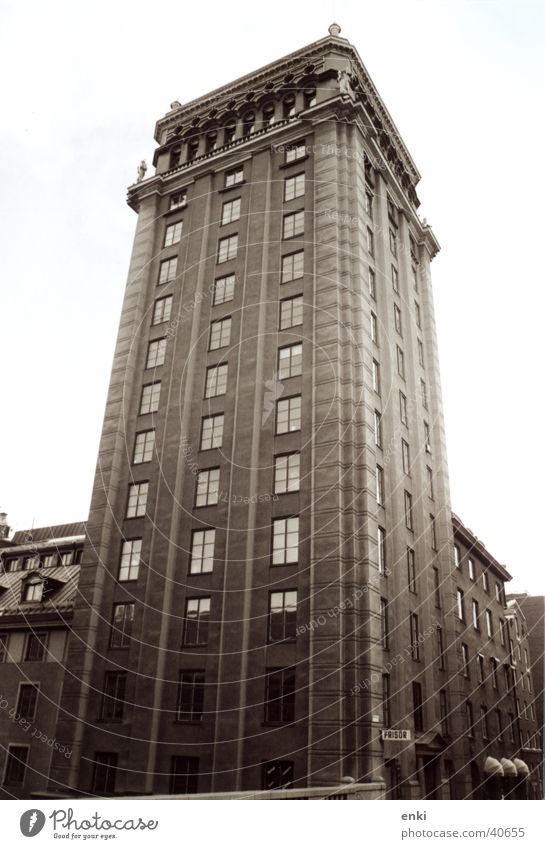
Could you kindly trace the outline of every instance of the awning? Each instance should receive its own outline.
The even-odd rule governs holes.
[[[520,759],[514,757],[513,762],[516,768],[518,776],[522,777],[526,777],[530,774],[530,770],[526,763]]]
[[[494,775],[500,777],[504,776],[504,772],[501,763],[496,759],[489,756],[486,759],[484,765],[484,773],[486,776],[490,776]]]
[[[501,762],[502,769],[503,767],[504,776],[517,777],[517,768],[511,759],[503,758],[502,757]]]

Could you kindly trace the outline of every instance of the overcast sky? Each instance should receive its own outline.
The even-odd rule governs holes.
[[[420,0],[331,2],[253,4],[172,2],[0,0],[1,144],[0,241],[2,280],[0,347],[3,379],[1,425],[0,504],[15,529],[87,518],[108,381],[136,219],[125,203],[126,187],[134,180],[139,159],[152,160],[154,124],[174,99],[189,100],[327,34],[334,19],[362,57],[423,176],[419,189],[421,213],[432,225],[443,249],[432,265],[453,508],[515,576],[512,588],[545,594],[541,546],[544,467],[543,404],[543,111],[545,14],[543,3]]]

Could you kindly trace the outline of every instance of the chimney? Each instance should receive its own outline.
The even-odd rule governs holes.
[[[0,511],[0,541],[7,540],[11,529],[8,524],[7,519],[7,514]]]

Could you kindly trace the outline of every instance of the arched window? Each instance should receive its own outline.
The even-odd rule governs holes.
[[[197,156],[199,144],[199,138],[193,138],[188,141],[187,156],[187,161],[192,161]]]
[[[315,88],[307,88],[304,93],[304,98],[305,108],[309,108],[316,105],[316,92]]]
[[[180,164],[181,156],[181,145],[178,144],[171,148],[169,162],[169,168],[176,168]]]
[[[263,125],[265,128],[270,126],[274,123],[275,107],[274,103],[267,103],[263,108]]]
[[[236,132],[236,125],[235,121],[229,121],[229,123],[225,126],[224,131],[224,144],[228,144],[232,142],[235,138]]]
[[[255,125],[255,114],[253,111],[248,113],[244,116],[243,125],[243,135],[245,136],[249,135],[254,131]]]
[[[283,116],[285,119],[290,118],[295,116],[295,96],[292,94],[284,98],[283,103]]]
[[[214,150],[217,145],[217,131],[214,130],[207,133],[206,138],[206,152],[208,153]]]

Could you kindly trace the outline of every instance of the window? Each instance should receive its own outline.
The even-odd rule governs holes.
[[[220,365],[212,366],[207,369],[206,378],[205,397],[207,398],[225,395],[227,386],[228,366],[227,364],[222,364]]]
[[[221,448],[223,435],[224,421],[224,413],[202,418],[200,450],[208,450],[214,448]]]
[[[281,280],[282,283],[290,282],[296,279],[303,277],[304,271],[304,251],[299,251],[282,257]]]
[[[464,592],[461,588],[457,588],[457,616],[460,621],[465,622],[465,603]]]
[[[292,787],[294,776],[294,769],[292,761],[271,761],[263,764],[262,786],[265,791],[280,789],[288,789]]]
[[[502,741],[503,737],[503,726],[502,713],[500,709],[495,710],[496,721],[498,732],[498,741]]]
[[[403,425],[408,426],[407,401],[407,399],[403,392],[399,391],[400,407],[400,420]]]
[[[114,605],[110,638],[110,648],[127,648],[130,644],[134,617],[135,603],[120,603]]]
[[[388,609],[388,601],[384,598],[380,598],[380,624],[381,646],[383,649],[387,650],[389,646],[389,632]]]
[[[301,174],[286,178],[284,184],[284,201],[286,202],[304,195],[305,191],[305,173],[299,173]]]
[[[299,516],[277,519],[273,520],[272,557],[272,565],[280,565],[292,563],[297,563],[298,559],[299,533]]]
[[[226,173],[225,178],[225,187],[227,188],[239,184],[243,182],[244,178],[243,168],[241,167]]]
[[[484,656],[480,653],[478,653],[476,658],[477,666],[477,671],[478,683],[483,684],[485,680],[485,660]]]
[[[473,710],[473,706],[471,701],[466,701],[466,717],[467,737],[473,737],[474,719]]]
[[[29,579],[23,586],[23,592],[22,601],[27,602],[38,602],[42,601],[44,592],[44,582],[42,578],[38,577]]]
[[[289,95],[284,99],[283,104],[283,118],[291,118],[295,116],[295,95]]]
[[[441,733],[444,735],[448,735],[449,731],[449,723],[448,721],[449,717],[447,691],[443,689],[439,693],[439,704],[441,724]]]
[[[94,757],[94,764],[92,786],[92,794],[102,796],[109,796],[113,795],[115,791],[118,757],[117,753],[107,752],[95,752]]]
[[[148,462],[152,460],[155,442],[155,430],[147,430],[136,434],[133,456],[133,464],[138,464]]]
[[[410,475],[410,453],[409,444],[403,439],[401,440],[402,454],[402,460],[403,470],[406,475]]]
[[[433,568],[434,588],[434,592],[435,606],[440,610],[442,606],[440,587],[440,578],[439,569],[434,566]]]
[[[129,485],[126,514],[126,518],[131,518],[144,516],[146,513],[146,507],[149,483],[146,481]]]
[[[290,145],[286,150],[285,157],[285,163],[287,164],[296,161],[300,159],[306,155],[306,146],[304,142],[301,142]]]
[[[397,304],[394,304],[394,323],[395,329],[398,334],[402,335],[402,322],[401,311]]]
[[[370,318],[370,330],[371,340],[376,344],[378,344],[378,329],[377,316],[371,311]]]
[[[473,599],[472,602],[472,616],[473,626],[475,630],[480,630],[479,617],[479,604],[477,600]]]
[[[454,564],[456,568],[460,568],[461,559],[460,554],[460,549],[458,545],[454,545],[453,551],[454,559]]]
[[[303,296],[300,295],[280,301],[280,321],[279,325],[281,330],[286,329],[303,324]]]
[[[275,458],[274,477],[274,492],[277,494],[299,491],[300,485],[300,454],[296,452],[290,454],[280,455]]]
[[[411,493],[405,491],[404,494],[405,523],[407,528],[412,531],[413,529],[412,497]]]
[[[289,398],[278,400],[276,406],[276,434],[278,435],[289,432],[301,430],[301,396],[297,395]]]
[[[222,211],[221,225],[225,225],[239,220],[241,207],[241,197],[233,200],[227,201],[223,204]]]
[[[235,274],[230,274],[216,279],[214,284],[213,305],[215,306],[233,300],[235,283]]]
[[[121,721],[123,717],[126,685],[127,676],[125,672],[107,671],[104,676],[103,694],[100,715],[100,720],[107,722],[117,722]]]
[[[505,621],[503,619],[499,619],[500,643],[503,646],[507,645],[506,644]]]
[[[170,197],[169,210],[171,211],[180,208],[184,207],[187,203],[187,192],[188,191],[184,190],[180,192],[175,194]]]
[[[495,587],[495,596],[497,601],[504,606],[505,606],[505,600],[503,594],[503,589],[502,585],[498,582],[496,582]]]
[[[397,238],[395,232],[390,228],[389,232],[389,236],[390,250],[393,256],[397,258]]]
[[[413,286],[415,291],[418,291],[418,276],[417,269],[414,265],[411,267],[411,271],[413,282]]]
[[[365,193],[365,207],[367,215],[369,216],[372,221],[373,217],[373,196],[371,192],[367,191]]]
[[[434,551],[438,551],[437,535],[437,531],[435,517],[430,513],[429,520],[430,524],[431,546]]]
[[[142,541],[140,537],[135,539],[125,540],[122,544],[118,581],[136,580],[138,576],[141,554],[141,549]]]
[[[304,94],[304,98],[305,108],[309,108],[316,105],[316,91],[313,87],[305,90]]]
[[[180,676],[178,690],[177,710],[176,717],[177,721],[194,721],[192,722],[202,721],[203,715],[204,696],[205,686],[205,675],[204,671],[181,671]]]
[[[515,742],[515,722],[514,715],[513,713],[509,713],[509,717],[508,721],[509,721],[510,742]]]
[[[165,363],[166,346],[167,338],[160,338],[162,339],[153,340],[148,344],[148,348],[146,364],[145,368],[147,369],[161,366]]]
[[[34,633],[32,632],[27,635],[25,651],[24,657],[25,661],[35,661],[40,662],[45,659],[47,636],[46,632]]]
[[[376,393],[380,396],[380,367],[378,362],[373,359],[372,364],[372,378],[373,388]]]
[[[171,764],[170,791],[171,795],[181,795],[194,794],[198,792],[198,783],[199,761],[199,757],[173,756]]]
[[[394,265],[391,265],[391,274],[393,290],[399,295],[399,277],[398,272]]]
[[[219,496],[219,483],[220,471],[219,467],[200,471],[197,476],[197,480],[195,506],[197,507],[217,504]]]
[[[385,728],[389,728],[391,725],[391,699],[390,676],[389,674],[382,674],[382,698],[383,720],[383,724]]]
[[[208,641],[208,634],[210,615],[210,605],[211,601],[210,597],[199,597],[186,599],[184,626],[183,629],[183,645],[188,646],[195,646],[206,645]]]
[[[15,572],[19,570],[19,558],[6,558],[4,561],[4,572]]]
[[[426,453],[431,454],[432,452],[431,447],[431,443],[430,428],[428,423],[425,420],[423,423],[425,449]]]
[[[422,402],[424,409],[428,409],[427,389],[425,381],[421,379],[420,384],[421,382],[421,390]]]
[[[372,299],[376,301],[376,276],[374,270],[371,268],[369,268],[368,273],[368,280],[369,294]]]
[[[381,413],[375,409],[374,416],[374,434],[375,444],[378,448],[382,447],[382,436],[381,417]]]
[[[490,610],[485,610],[486,629],[488,638],[493,638],[493,623],[492,614]]]
[[[140,408],[140,415],[158,411],[159,403],[161,388],[161,381],[156,381],[156,382],[144,385],[142,389]]]
[[[162,297],[155,300],[152,324],[154,326],[170,320],[172,308],[172,302],[173,298],[171,294],[167,296]]]
[[[275,117],[275,103],[269,103],[264,106],[262,111],[263,123],[263,127],[266,128],[270,127],[274,123]]]
[[[495,690],[498,686],[498,679],[497,675],[498,669],[498,660],[495,658],[490,658],[491,676],[492,685]]]
[[[295,717],[295,671],[293,667],[284,669],[267,669],[266,674],[265,715],[265,721],[273,723],[292,722]]]
[[[384,504],[384,474],[383,470],[381,466],[377,465],[376,468],[376,494],[377,504],[381,506]]]
[[[19,689],[16,710],[18,717],[26,721],[31,722],[34,720],[39,692],[39,686],[35,684],[20,684]]]
[[[163,285],[174,280],[176,276],[177,264],[177,258],[170,258],[163,261],[160,264],[159,270],[158,285]]]
[[[422,341],[419,339],[417,340],[418,352],[418,357],[419,365],[424,368],[425,364],[424,359],[424,349]]]
[[[179,221],[166,227],[164,240],[163,247],[168,247],[175,244],[180,242],[181,237],[182,233],[183,222]]]
[[[368,227],[366,231],[367,235],[367,250],[370,256],[374,258],[375,253],[374,252],[374,238],[372,230]]]
[[[415,553],[412,548],[407,547],[407,563],[408,583],[408,587],[411,592],[415,593],[417,592],[416,581],[416,572]]]
[[[483,739],[489,739],[488,711],[486,705],[481,705],[480,711],[481,723],[481,732]]]
[[[461,644],[462,656],[462,676],[468,679],[470,678],[470,663],[469,648],[467,644],[463,643]]]
[[[483,569],[482,576],[482,582],[483,588],[488,594],[489,590],[489,586],[488,573],[486,569]]]
[[[29,747],[24,745],[15,745],[9,744],[8,749],[7,758],[5,771],[4,784],[22,785],[24,781],[29,751]]]
[[[301,210],[285,215],[283,219],[283,239],[288,239],[304,233],[304,211]]]
[[[383,576],[386,572],[386,555],[385,540],[386,534],[385,529],[379,526],[378,529],[378,539],[377,546],[378,564],[379,574]]]
[[[292,345],[280,348],[278,352],[278,379],[281,380],[296,376],[302,375],[302,343],[297,343]]]
[[[269,598],[269,631],[268,636],[269,642],[275,642],[287,640],[295,640],[296,634],[297,590],[284,590],[280,591],[271,592]]]
[[[424,726],[423,707],[423,702],[422,685],[418,682],[413,682],[412,686],[413,694],[413,718],[415,731],[422,731]]]
[[[238,249],[238,234],[237,234],[220,239],[218,243],[218,248],[217,263],[220,264],[236,257]]]
[[[215,350],[230,344],[231,326],[232,321],[230,316],[226,318],[212,322],[210,327],[209,350]]]
[[[414,661],[420,661],[419,622],[418,614],[414,613],[410,613],[409,617],[410,631],[410,640],[411,656]]]
[[[6,662],[8,658],[8,649],[9,635],[4,633],[0,635],[0,663]]]
[[[434,500],[434,493],[433,476],[433,472],[430,467],[426,467],[427,476],[428,490],[428,495],[430,500]]]
[[[405,378],[404,353],[403,350],[398,346],[396,346],[397,358],[397,368],[399,376],[403,379]]]
[[[215,539],[215,529],[194,530],[192,536],[190,566],[190,574],[198,574],[211,573],[213,570]]]

